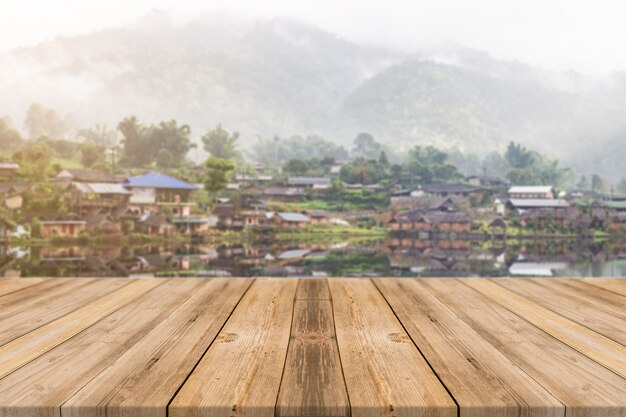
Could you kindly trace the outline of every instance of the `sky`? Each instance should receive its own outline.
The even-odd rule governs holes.
[[[557,70],[574,70],[590,73],[603,73],[626,69],[626,2],[609,0],[386,0],[105,0],[0,0],[0,52],[35,44],[54,37],[87,33],[94,30],[131,23],[153,10],[169,11],[184,19],[205,12],[224,10],[261,18],[285,17],[298,19],[330,31],[348,40],[395,47],[409,51],[423,45],[444,41],[454,42],[485,51],[498,58],[508,59]]]

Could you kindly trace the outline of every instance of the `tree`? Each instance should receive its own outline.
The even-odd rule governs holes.
[[[520,144],[515,144],[514,142],[510,142],[508,146],[505,154],[505,158],[511,167],[519,169],[523,169],[528,167],[532,165],[535,161],[536,153],[528,150]]]
[[[12,151],[16,149],[21,145],[22,141],[21,136],[18,131],[12,128],[10,123],[6,120],[0,117],[0,151]]]
[[[259,138],[258,142],[253,146],[252,155],[253,159],[260,162],[276,165],[283,161],[291,159],[317,159],[322,160],[326,158],[340,159],[344,159],[348,157],[348,153],[345,148],[332,142],[315,135],[310,135],[305,137],[299,136],[294,136],[287,139],[282,139],[276,136],[270,139]]]
[[[172,158],[171,167],[181,167],[184,163],[188,152],[196,146],[190,140],[191,130],[188,125],[178,125],[177,121],[173,120],[146,127],[140,124],[135,116],[125,118],[117,125],[123,137],[122,142],[123,146],[120,164],[129,167],[140,167],[149,165],[156,162],[159,150],[164,149],[171,153]]]
[[[171,152],[166,149],[160,149],[157,154],[156,161],[156,163],[157,167],[165,169],[170,168],[171,168],[174,160],[174,158]]]
[[[606,192],[609,190],[610,186],[609,182],[604,178],[601,176],[597,174],[593,174],[591,180],[591,187],[592,191],[601,192]]]
[[[31,139],[36,139],[42,136],[45,136],[53,138],[62,138],[70,131],[71,124],[67,117],[64,119],[53,110],[46,107],[38,103],[33,103],[28,109],[24,125]]]
[[[20,171],[29,182],[42,182],[46,180],[48,176],[48,172],[51,167],[51,163],[54,156],[54,152],[49,146],[41,142],[39,142],[28,146],[14,153],[13,160],[20,164]]]
[[[582,175],[580,178],[580,179],[577,184],[577,188],[580,190],[589,190],[590,185],[586,175]]]
[[[81,159],[81,164],[86,167],[90,168],[99,163],[104,163],[105,157],[106,147],[91,140],[87,140],[80,145]]]
[[[204,183],[206,190],[214,197],[222,190],[223,190],[229,182],[230,176],[235,169],[235,165],[234,161],[226,159],[211,156],[206,162],[205,165],[207,172]]]
[[[114,130],[108,128],[106,124],[102,125],[100,124],[96,124],[95,127],[86,129],[80,129],[77,134],[77,137],[81,137],[87,140],[90,140],[96,143],[106,145],[115,145],[117,142],[117,132]]]
[[[379,164],[380,164],[386,167],[387,166],[389,166],[389,160],[388,160],[386,152],[384,150],[380,152],[379,159]]]
[[[622,194],[626,194],[626,177],[622,177],[619,181],[616,188],[617,191]]]
[[[205,133],[201,138],[204,145],[204,149],[213,157],[225,159],[238,159],[241,157],[241,153],[237,149],[238,144],[237,143],[240,135],[237,131],[231,134],[223,128],[220,123],[216,128]]]
[[[306,160],[300,159],[290,159],[285,163],[283,167],[283,171],[289,175],[300,176],[306,175],[309,169],[309,165]]]
[[[448,162],[448,155],[432,146],[421,147],[416,145],[409,153],[409,161],[407,165],[408,172],[414,176],[419,177],[422,183],[440,182],[444,182],[460,178],[461,174],[456,166]]]
[[[359,133],[354,140],[353,144],[353,148],[351,152],[353,157],[360,158],[374,158],[378,157],[380,152],[382,149],[382,145],[376,141],[372,135],[368,133]]]

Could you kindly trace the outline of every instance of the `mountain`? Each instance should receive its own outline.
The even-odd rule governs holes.
[[[309,25],[282,19],[256,21],[229,14],[211,14],[181,23],[158,11],[133,24],[74,37],[58,38],[36,46],[0,54],[0,115],[8,114],[14,121],[22,121],[29,104],[37,101],[64,114],[70,114],[76,129],[102,123],[112,126],[131,113],[147,123],[172,118],[191,125],[195,136],[221,122],[228,130],[239,130],[246,145],[252,143],[259,136],[317,134],[347,145],[360,131],[368,131],[396,150],[419,144],[432,144],[480,153],[502,149],[512,140],[585,168],[614,176],[626,174],[626,167],[593,163],[579,155],[592,155],[598,160],[616,158],[602,149],[620,150],[625,142],[626,75],[590,76],[574,72],[561,73],[496,59],[485,53],[453,44],[439,44],[408,54],[388,48],[353,43]]]

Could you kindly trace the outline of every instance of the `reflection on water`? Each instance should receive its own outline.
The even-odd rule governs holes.
[[[533,241],[513,242],[433,241],[403,239],[390,239],[362,243],[324,244],[303,242],[275,243],[247,243],[224,246],[201,244],[175,246],[127,247],[44,246],[40,247],[14,247],[0,246],[0,276],[126,276],[365,276],[538,276],[613,277],[626,275],[626,242]]]

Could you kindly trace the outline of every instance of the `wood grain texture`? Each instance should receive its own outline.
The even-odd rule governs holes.
[[[40,278],[31,278],[27,279],[13,278],[0,278],[0,296],[11,293],[36,284],[41,282],[46,279]]]
[[[372,416],[457,416],[457,407],[408,336],[383,297],[370,280],[362,279],[333,279],[329,281],[334,308],[337,339],[353,417]]]
[[[603,417],[626,415],[626,380],[599,364],[544,332],[498,304],[492,302],[481,294],[457,281],[448,279],[427,279],[419,282],[447,306],[462,320],[467,323],[482,337],[510,359],[525,372],[554,396],[566,407],[568,417],[586,417],[590,416]]]
[[[569,289],[568,293],[574,295],[578,298],[582,298],[587,301],[617,314],[622,315],[626,314],[626,295],[623,296],[616,293],[588,283],[580,279],[566,278],[554,279],[545,282],[550,283],[549,288],[555,285]],[[570,292],[573,288],[576,292]]]
[[[186,416],[201,416],[214,417],[234,416],[273,417],[278,394],[289,341],[294,299],[298,280],[288,279],[258,279],[243,298],[210,348],[172,402],[169,408],[169,416],[175,417]]]
[[[332,303],[326,279],[304,279],[299,281],[295,304],[289,346],[280,390],[276,407],[276,417],[312,416],[319,417],[349,417],[350,409],[335,334]]]
[[[396,279],[377,279],[376,284],[424,356],[459,405],[461,417],[484,417],[528,415],[537,416],[563,416],[565,411],[561,403],[531,378],[513,362],[487,341],[416,280]]]
[[[81,279],[66,281],[62,284],[51,288],[41,289],[36,286],[32,286],[18,292],[6,296],[8,304],[0,305],[0,346],[56,319],[82,306],[130,283],[127,279]],[[12,296],[27,292],[27,299],[15,300]]]
[[[58,417],[61,413],[61,406],[65,403],[78,391],[99,374],[104,371],[155,328],[163,322],[200,288],[201,283],[193,281],[171,279],[158,281],[160,285],[138,297],[77,335],[23,366],[0,380],[0,416],[23,417]]]
[[[137,280],[118,290],[108,294],[58,319],[36,329],[31,332],[19,337],[0,347],[0,378],[29,362],[72,337],[155,287],[163,282],[159,280]]]
[[[611,309],[597,303],[590,302],[585,294],[575,289],[564,287],[555,283],[551,283],[544,279],[502,279],[497,281],[498,284],[563,316],[621,344],[626,346],[626,309],[619,310]]]
[[[63,417],[95,417],[99,416],[122,417],[166,416],[168,404],[206,351],[252,281],[248,279],[185,279],[185,283],[194,280],[200,284],[184,302],[164,320],[153,329],[62,406]]]
[[[549,334],[565,343],[590,358],[612,370],[621,376],[626,378],[626,347],[590,329],[564,317],[546,308],[541,305],[507,289],[491,280],[485,279],[463,279],[462,282],[526,320]]]
[[[580,279],[580,281],[615,293],[626,297],[626,279],[622,278],[587,278],[585,279]]]

